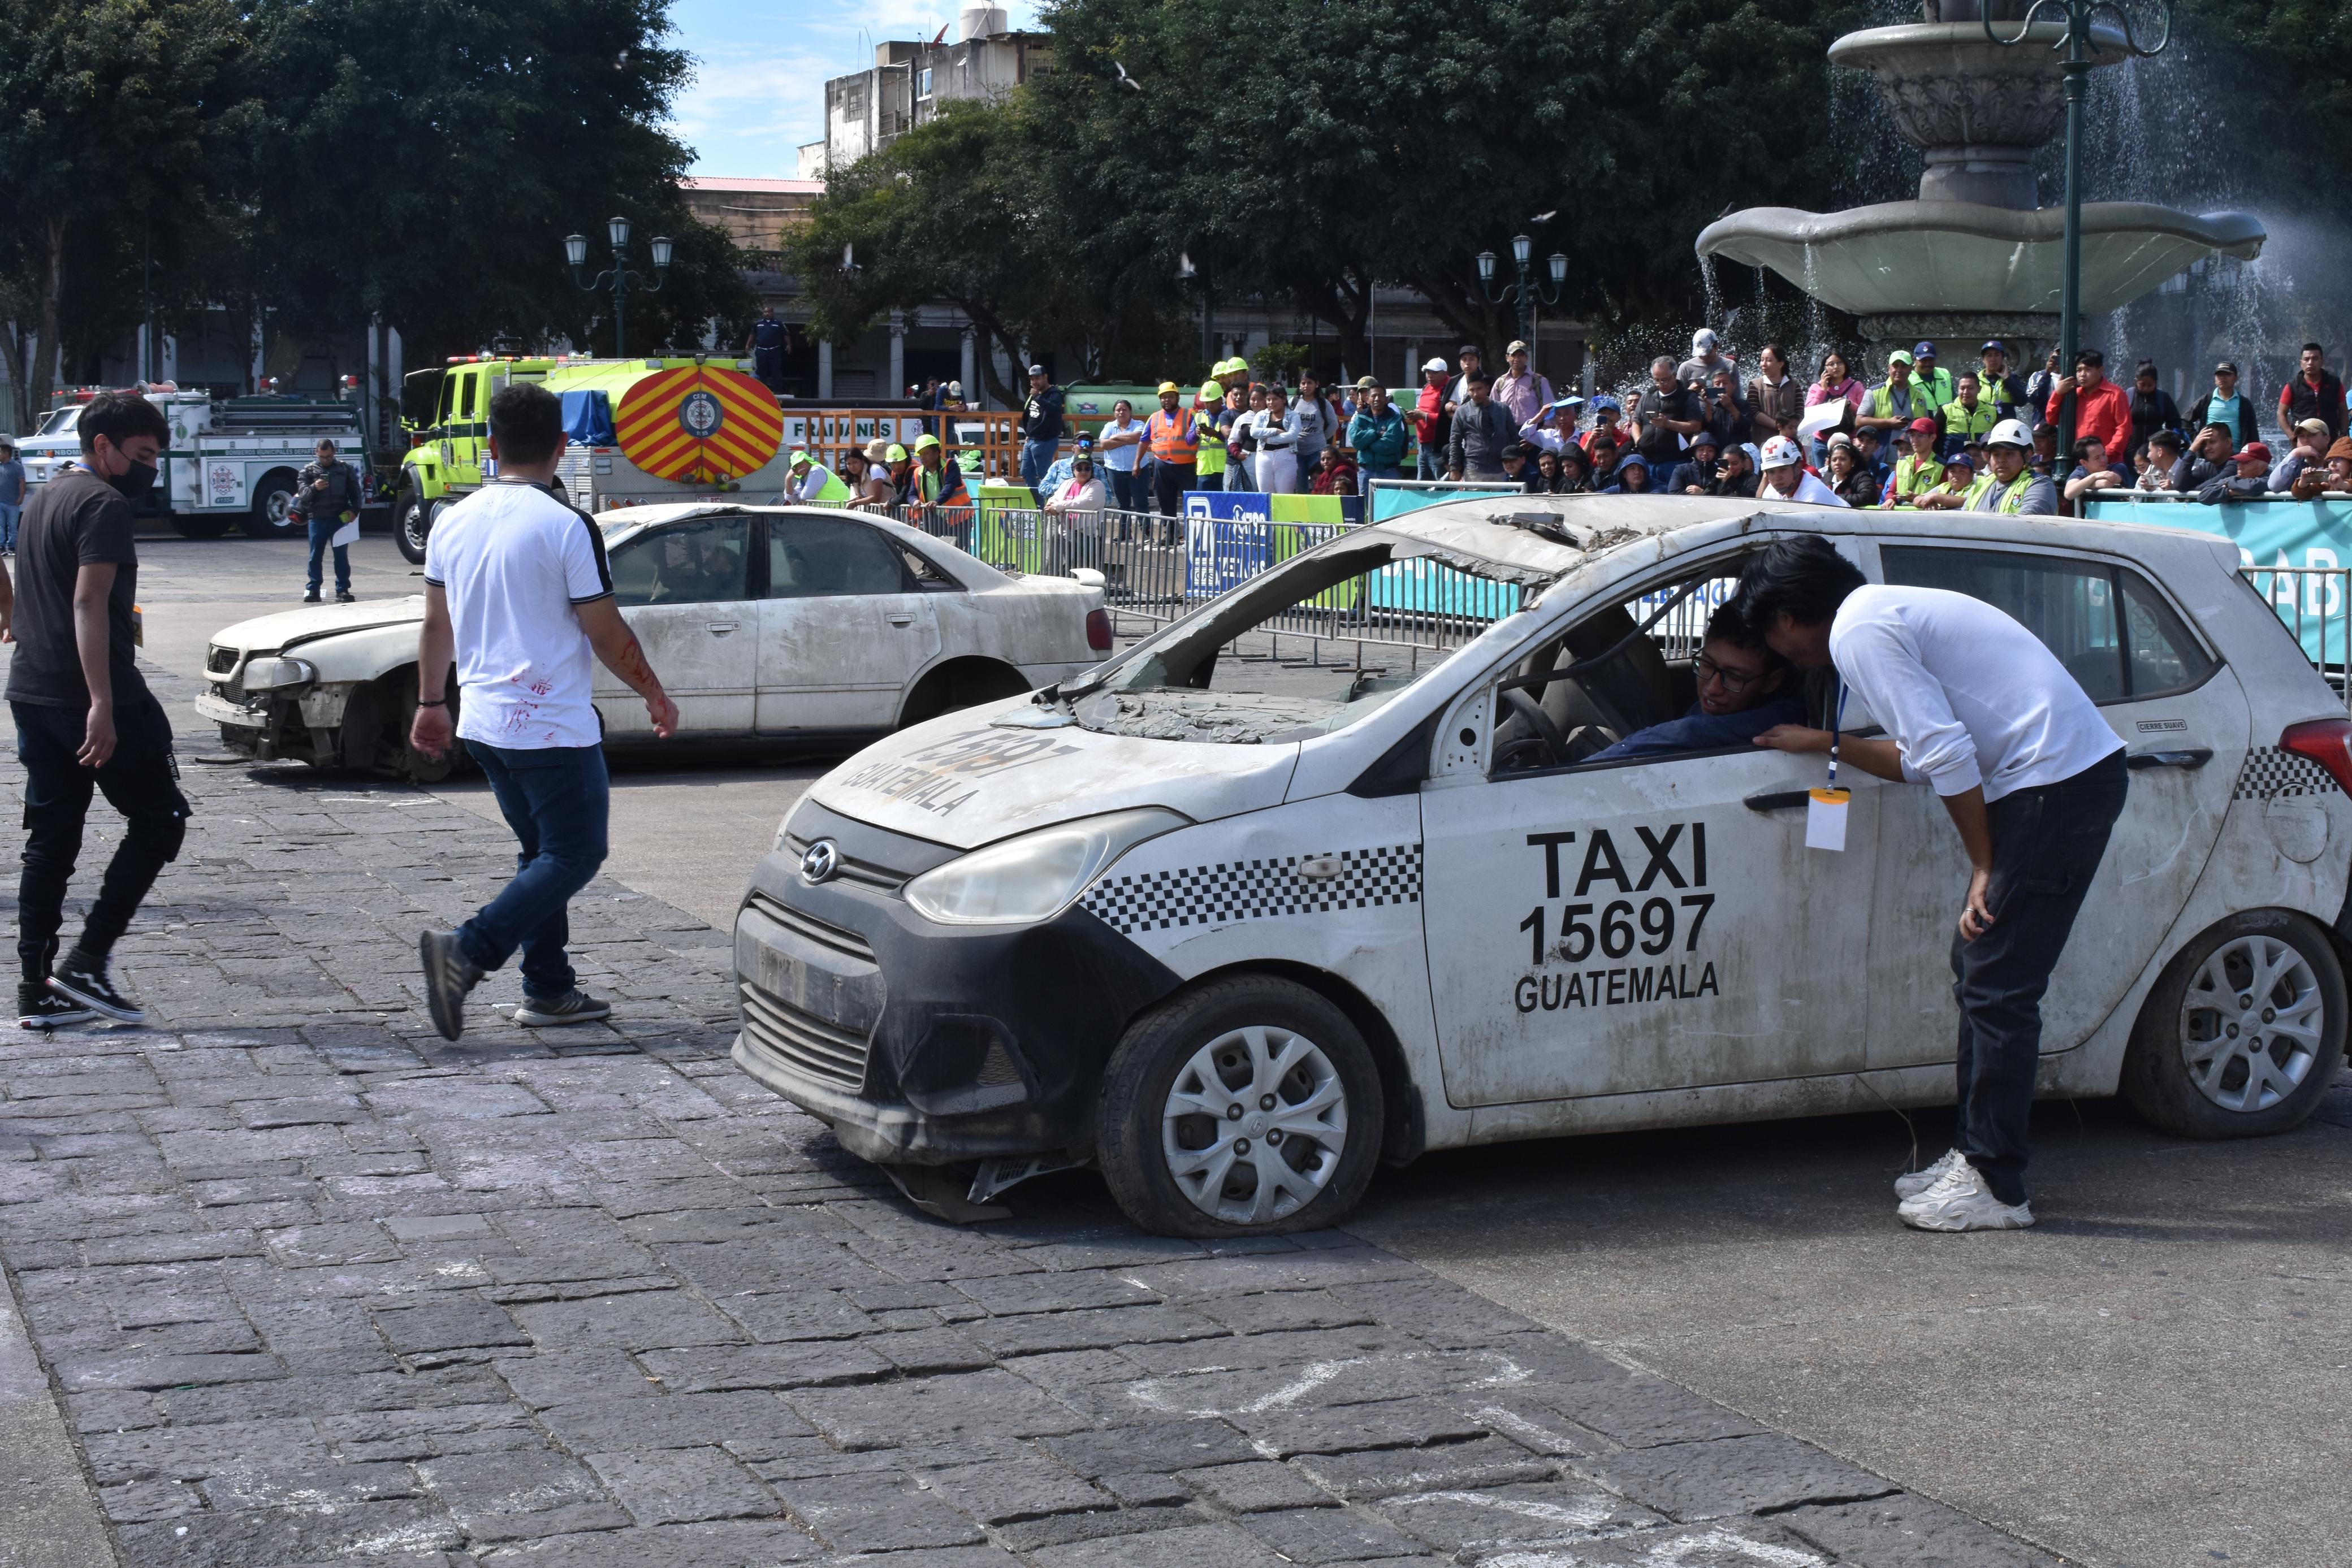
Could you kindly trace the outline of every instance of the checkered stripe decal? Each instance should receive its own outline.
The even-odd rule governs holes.
[[[2278,796],[2315,795],[2336,792],[2337,787],[2324,767],[2310,758],[2275,747],[2257,747],[2250,750],[2233,792],[2233,799],[2266,800]]]
[[[1192,867],[1102,879],[1081,901],[1081,905],[1122,935],[1290,915],[1324,914],[1342,910],[1419,904],[1422,891],[1421,844],[1413,843]],[[1328,856],[1343,862],[1339,874],[1318,882],[1298,876],[1300,862]]]

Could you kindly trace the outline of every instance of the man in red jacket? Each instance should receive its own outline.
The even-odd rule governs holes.
[[[2046,412],[2049,422],[2063,429],[2069,422],[2071,407],[2072,438],[2097,437],[2107,453],[2120,455],[2126,462],[2132,448],[2132,424],[2129,398],[2121,387],[2105,379],[2103,354],[2095,349],[2078,352],[2073,382],[2061,384],[2049,398]]]

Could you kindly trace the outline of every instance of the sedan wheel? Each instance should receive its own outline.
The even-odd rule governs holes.
[[[1230,1224],[1260,1226],[1293,1216],[1328,1185],[1346,1145],[1348,1113],[1344,1089],[1328,1055],[1305,1037],[1276,1026],[1251,1027],[1230,1032],[1202,1047],[1177,1075],[1162,1111],[1162,1151],[1171,1176],[1186,1197],[1203,1213]]]
[[[1168,1234],[1210,1236],[1281,1232],[1333,1224],[1360,1197],[1378,1152],[1383,1114],[1381,1079],[1359,1031],[1334,1005],[1307,988],[1269,977],[1244,976],[1213,983],[1154,1009],[1131,1025],[1105,1075],[1100,1118],[1103,1169],[1116,1198],[1139,1225]]]
[[[2122,1092],[2143,1114],[2168,1130],[2196,1137],[2243,1136],[2287,1130],[2305,1119],[2332,1082],[2343,1060],[2347,1007],[2345,977],[2328,941],[2300,917],[2269,911],[2234,916],[2203,934],[2168,967],[2143,1008],[2123,1073]]]

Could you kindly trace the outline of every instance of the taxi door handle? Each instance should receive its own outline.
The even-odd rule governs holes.
[[[1742,803],[1749,810],[1761,813],[1807,807],[1811,797],[1810,789],[1787,791],[1761,793],[1746,797]]]
[[[2211,759],[2213,753],[2210,748],[2157,750],[2127,754],[2126,768],[2134,771],[2161,767],[2176,767],[2192,769],[2200,768]]]

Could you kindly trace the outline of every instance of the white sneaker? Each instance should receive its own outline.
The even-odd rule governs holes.
[[[1924,1169],[1898,1176],[1894,1182],[1894,1190],[1899,1200],[1907,1200],[1929,1189],[1963,1156],[1954,1147]]]
[[[1932,1186],[1899,1205],[1898,1217],[1914,1228],[1948,1232],[2024,1228],[2035,1223],[2028,1205],[2004,1205],[1987,1188],[1971,1163],[1963,1156],[1956,1156],[1952,1165]]]

